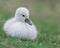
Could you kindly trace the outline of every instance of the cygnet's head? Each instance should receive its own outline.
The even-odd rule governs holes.
[[[15,15],[16,19],[21,22],[25,22],[29,24],[29,25],[33,25],[32,24],[29,18],[29,10],[27,8],[21,7],[17,9]]]

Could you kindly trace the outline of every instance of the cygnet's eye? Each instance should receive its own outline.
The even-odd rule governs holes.
[[[25,17],[25,15],[21,15],[24,17]]]

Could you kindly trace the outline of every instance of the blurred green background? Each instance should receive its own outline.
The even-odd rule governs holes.
[[[0,0],[0,48],[60,48],[60,0]],[[15,12],[18,7],[25,7],[29,9],[30,13],[30,17],[34,24],[36,25],[37,29],[39,32],[37,39],[34,41],[29,41],[27,40],[28,41],[17,39],[18,38],[7,37],[4,32],[2,28],[3,28],[3,25],[6,20],[10,18],[14,17],[15,13]]]

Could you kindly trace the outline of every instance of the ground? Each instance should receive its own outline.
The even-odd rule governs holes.
[[[27,3],[22,1],[20,4],[19,1],[20,0],[16,1],[12,0],[14,1],[10,0],[11,1],[4,1],[0,0],[1,4],[0,2],[0,48],[60,48],[60,4],[57,4],[57,6],[53,8],[51,8],[48,4],[36,2],[27,1]],[[18,38],[9,37],[8,38],[4,32],[3,27],[4,22],[8,19],[14,16],[16,8],[20,7],[18,6],[26,6],[30,11],[30,17],[33,22],[36,26],[37,29],[39,33],[37,39],[34,41],[26,40],[22,40]],[[13,2],[15,3],[12,3]],[[24,3],[26,4],[23,4]]]

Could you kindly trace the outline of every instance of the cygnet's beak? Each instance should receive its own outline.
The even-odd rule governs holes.
[[[25,22],[28,23],[30,25],[32,25],[31,21],[27,18],[26,17]]]

